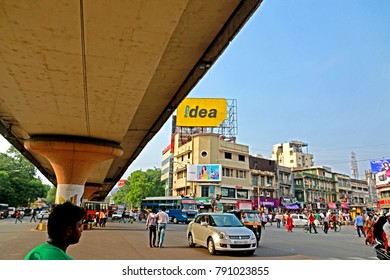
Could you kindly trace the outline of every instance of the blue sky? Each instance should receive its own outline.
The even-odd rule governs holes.
[[[390,98],[390,1],[384,0],[365,1],[361,0],[329,0],[325,1],[301,0],[288,1],[284,0],[264,0],[260,7],[206,75],[193,90],[188,97],[219,97],[237,100],[238,128],[237,143],[249,145],[251,154],[261,154],[265,157],[270,157],[273,145],[297,139],[308,144],[308,152],[314,154],[314,164],[329,166],[333,171],[351,175],[351,151],[356,153],[360,177],[370,168],[369,161],[390,157],[390,128],[387,124],[387,102]],[[155,136],[126,173],[126,177],[134,170],[161,167],[161,152],[169,143],[170,119],[159,133]],[[2,153],[7,147],[2,138],[0,142]]]

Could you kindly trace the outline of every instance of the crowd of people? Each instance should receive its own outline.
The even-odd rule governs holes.
[[[358,237],[365,237],[364,244],[374,246],[379,241],[385,248],[385,250],[389,251],[390,230],[390,212],[381,215],[374,212],[370,213],[365,213],[363,216],[360,212],[356,212],[355,218],[351,221],[356,231]],[[307,217],[308,228],[310,233],[318,234],[317,227],[319,225],[323,225],[324,234],[327,234],[330,228],[336,230],[336,224],[341,224],[345,222],[345,217],[340,212],[329,210],[325,212],[319,211],[308,212],[304,213]],[[297,213],[296,211],[275,212],[274,213],[276,214],[260,212],[259,214],[263,229],[268,222],[271,226],[273,221],[275,221],[278,228],[282,228],[282,226],[286,228],[287,232],[293,232],[294,224],[291,215]]]
[[[82,233],[83,229],[84,210],[68,202],[63,204],[55,206],[48,219],[48,241],[37,246],[28,253],[25,258],[27,260],[68,260],[73,259],[65,252],[69,245],[78,243]],[[358,237],[365,236],[365,244],[370,245],[381,243],[385,251],[389,256],[390,224],[390,212],[384,215],[378,215],[374,213],[366,213],[362,215],[358,212],[353,222]],[[148,231],[148,244],[150,248],[157,247],[162,248],[169,219],[165,206],[159,211],[153,209],[147,213],[146,228]],[[275,221],[277,228],[285,227],[288,232],[293,232],[294,224],[292,216],[295,212],[290,211],[282,212],[268,213],[260,212],[259,215],[263,228],[269,222],[271,226]],[[330,210],[326,212],[309,212],[305,213],[308,217],[309,232],[317,233],[316,224],[321,223],[324,227],[324,233],[326,234],[331,225],[341,221],[334,211]],[[98,211],[95,217],[95,224],[104,227],[108,217],[108,211]]]
[[[109,210],[108,209],[106,210],[101,210],[96,212],[94,217],[93,220],[93,224],[94,226],[105,227],[109,214]]]

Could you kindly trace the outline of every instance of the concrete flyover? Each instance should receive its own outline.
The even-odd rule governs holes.
[[[147,0],[118,0],[114,1],[94,0],[21,0],[17,1],[0,0],[0,133],[44,174],[57,188],[57,201],[72,200],[77,204],[83,199],[102,200],[108,193],[181,102],[223,52],[230,42],[261,4],[262,0]]]

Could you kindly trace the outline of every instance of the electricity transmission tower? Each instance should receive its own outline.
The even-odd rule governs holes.
[[[357,163],[356,154],[355,152],[351,152],[351,174],[354,179],[358,179],[359,177],[358,171],[358,167]]]

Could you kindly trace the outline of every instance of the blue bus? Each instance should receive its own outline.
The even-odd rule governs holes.
[[[164,196],[160,197],[148,197],[142,200],[141,205],[141,211],[143,214],[144,218],[146,218],[148,213],[154,208],[160,211],[164,207],[166,208],[166,212],[168,215],[171,222],[178,223],[188,223],[193,220],[198,213],[196,201],[194,198],[191,198],[179,196]]]

